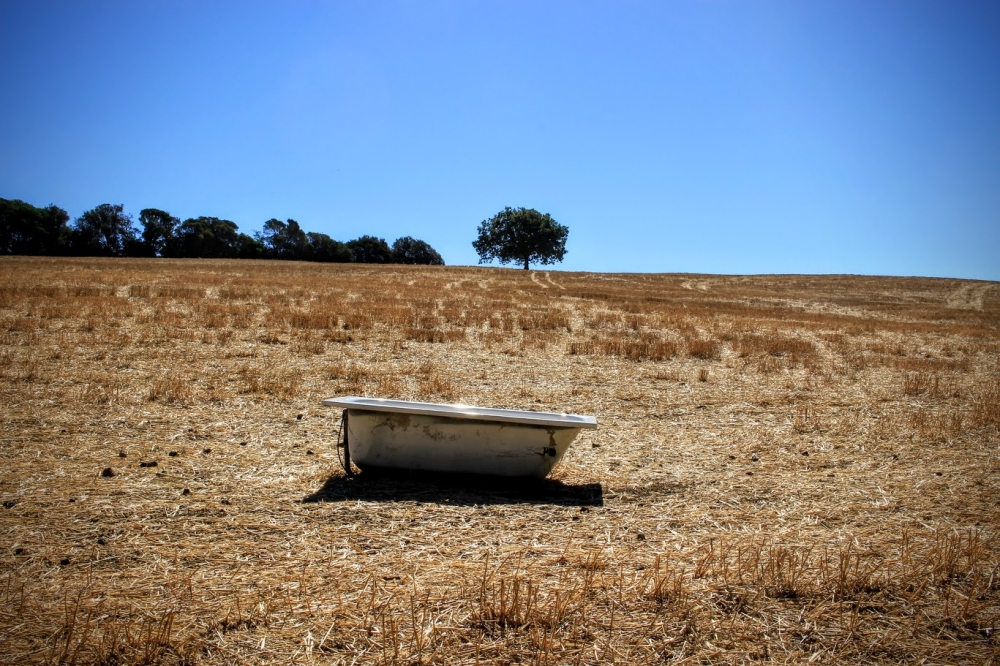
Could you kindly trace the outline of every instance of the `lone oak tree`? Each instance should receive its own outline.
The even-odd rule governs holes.
[[[501,264],[516,262],[523,265],[525,270],[529,270],[529,262],[551,264],[562,260],[566,252],[565,245],[569,229],[557,222],[548,214],[543,214],[533,209],[507,207],[502,211],[479,225],[478,238],[472,243],[480,258],[479,263],[486,263],[496,258]]]

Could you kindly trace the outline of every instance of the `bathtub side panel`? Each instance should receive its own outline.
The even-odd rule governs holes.
[[[545,477],[563,456],[580,429],[544,427],[450,419],[430,416],[350,410],[348,423],[352,459],[362,470],[367,466],[430,471],[475,473],[503,476]]]

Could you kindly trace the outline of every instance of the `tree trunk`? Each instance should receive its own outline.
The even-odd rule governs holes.
[[[529,270],[529,260],[526,258],[525,257],[524,264],[524,270]]]

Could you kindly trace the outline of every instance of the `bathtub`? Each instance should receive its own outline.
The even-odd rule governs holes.
[[[344,410],[344,441],[337,444],[344,449],[349,474],[351,461],[360,469],[379,468],[465,473],[515,477],[546,477],[561,459],[580,430],[597,428],[596,417],[582,415],[488,408],[456,404],[443,404],[348,396],[322,400],[322,404]]]

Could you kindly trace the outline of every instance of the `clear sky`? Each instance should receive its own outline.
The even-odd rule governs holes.
[[[181,218],[209,215],[233,220],[248,234],[274,216],[345,241],[363,234],[426,239],[451,264],[476,264],[472,243],[479,223],[507,206],[536,208],[571,228],[563,270],[736,273],[851,273],[963,277],[1000,280],[1000,3],[953,0],[740,2],[534,1],[204,2],[1,0],[0,10],[0,197],[63,206],[73,217],[102,202],[121,203],[136,217],[144,207],[162,208]]]

